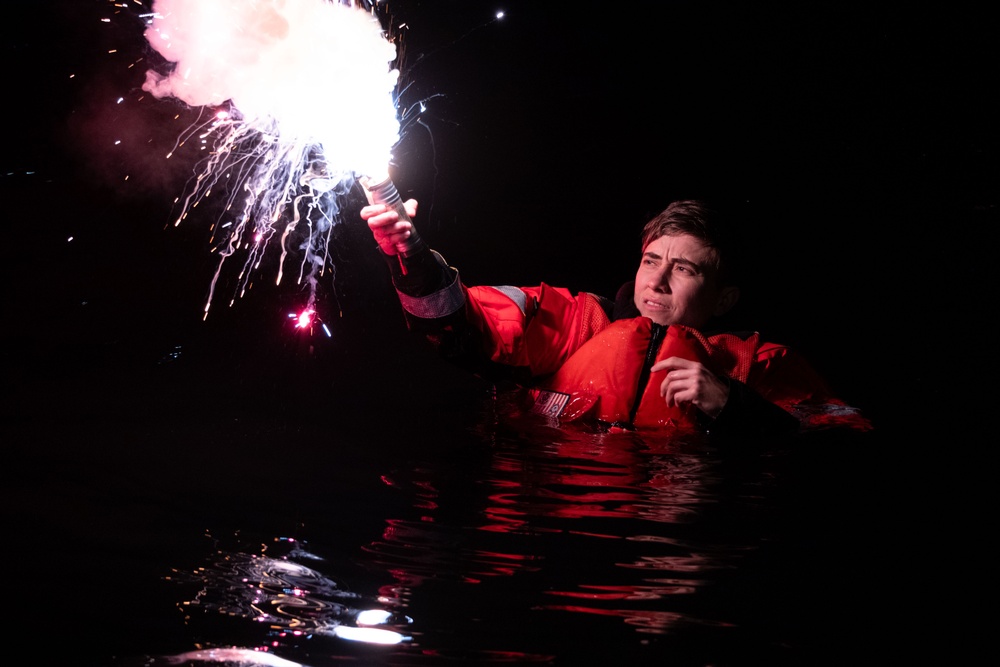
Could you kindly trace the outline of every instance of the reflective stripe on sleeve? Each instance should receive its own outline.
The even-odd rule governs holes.
[[[493,288],[509,297],[519,308],[523,316],[526,314],[527,295],[519,288],[508,285],[502,285],[500,286],[493,286]]]
[[[410,296],[396,290],[402,307],[405,311],[419,318],[430,319],[444,317],[457,311],[464,306],[465,300],[464,292],[457,273],[450,285],[434,293],[421,297]]]

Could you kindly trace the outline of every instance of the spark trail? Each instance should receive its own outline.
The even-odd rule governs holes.
[[[220,257],[203,310],[207,318],[225,260],[236,255],[243,257],[230,305],[245,293],[268,248],[277,242],[281,251],[276,280],[279,285],[293,257],[297,282],[309,289],[304,311],[314,309],[317,282],[329,263],[331,232],[339,220],[340,199],[361,175],[385,173],[400,132],[395,100],[399,71],[392,67],[397,58],[396,45],[388,39],[372,7],[326,0],[155,0],[144,37],[164,59],[163,71],[148,69],[143,89],[159,98],[175,98],[199,110],[199,119],[178,138],[171,155],[186,142],[198,140],[210,145],[210,154],[200,162],[185,193],[178,199],[177,225],[211,195],[224,198],[222,218],[213,224],[212,243]]]

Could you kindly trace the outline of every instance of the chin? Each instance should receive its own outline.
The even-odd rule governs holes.
[[[651,320],[655,323],[661,325],[669,325],[673,323],[673,319],[669,315],[662,313],[642,313],[640,310],[640,314],[641,314]]]

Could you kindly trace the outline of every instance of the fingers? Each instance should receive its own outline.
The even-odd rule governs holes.
[[[360,210],[360,216],[363,220],[367,221],[375,217],[386,213],[390,211],[384,204],[372,204],[362,207]],[[398,217],[396,213],[392,211],[392,215]]]
[[[668,371],[660,385],[660,393],[669,408],[691,404],[712,418],[717,417],[729,399],[729,385],[721,380],[704,366],[695,362],[689,362],[690,366],[685,368],[677,368]]]
[[[697,362],[674,356],[659,361],[653,364],[650,369],[652,373],[665,370],[669,372],[674,370],[691,369],[701,365]]]
[[[372,204],[360,208],[360,217],[369,224],[371,228],[383,227],[387,227],[400,222],[404,223],[408,230],[413,224],[407,220],[400,220],[400,214],[394,209],[390,208],[383,204]],[[404,209],[408,217],[413,218],[416,214],[418,205],[416,200],[411,199],[403,203]]]
[[[699,371],[704,368],[700,363],[678,357],[670,357],[654,364],[651,368],[651,372],[667,371],[660,385],[659,391],[669,407],[675,407],[683,403],[693,402],[697,397],[699,384]]]
[[[390,255],[396,254],[398,245],[405,242],[413,234],[413,225],[407,217],[411,218],[416,215],[418,206],[415,198],[403,202],[403,208],[406,214],[402,219],[398,211],[383,204],[370,204],[360,209],[360,216],[368,225],[382,251]]]
[[[666,359],[654,363],[650,368],[651,372],[656,372],[664,370],[672,370],[672,369],[669,363],[672,359]]]
[[[360,212],[362,218],[375,233],[393,234],[394,233],[405,233],[408,235],[412,225],[408,220],[401,220],[398,212],[381,204],[376,204],[363,207]]]

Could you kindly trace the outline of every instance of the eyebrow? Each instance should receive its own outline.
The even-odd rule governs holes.
[[[681,264],[690,267],[700,273],[704,272],[704,266],[691,260],[681,257],[665,258],[657,253],[649,251],[645,251],[642,256],[644,258],[648,257],[653,259],[660,260],[666,259],[675,264]]]

